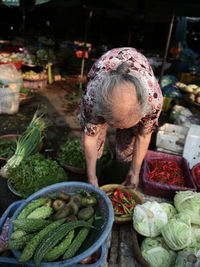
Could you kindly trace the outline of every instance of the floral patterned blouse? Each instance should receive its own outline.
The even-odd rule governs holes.
[[[99,146],[98,150],[99,152],[98,157],[101,157],[103,146],[105,141],[107,124],[104,118],[95,117],[93,113],[94,99],[94,91],[98,89],[102,80],[109,71],[114,70],[123,62],[129,63],[130,70],[129,74],[134,76],[139,79],[143,86],[147,90],[148,96],[147,100],[150,107],[149,112],[142,118],[138,124],[128,129],[117,129],[116,146],[116,150],[119,160],[125,161],[129,161],[132,153],[134,138],[135,136],[140,133],[145,135],[153,132],[158,125],[158,120],[162,107],[162,103],[163,99],[161,90],[157,81],[153,73],[152,69],[144,55],[143,55],[134,48],[126,47],[121,48],[115,48],[107,52],[98,59],[94,64],[88,74],[88,82],[86,90],[81,100],[78,110],[78,118],[84,131],[87,135],[94,136],[99,133]],[[127,141],[125,146],[123,140],[126,138],[129,137],[129,142]]]

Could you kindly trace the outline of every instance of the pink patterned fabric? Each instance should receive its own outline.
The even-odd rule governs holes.
[[[147,90],[148,96],[147,100],[150,107],[150,112],[143,117],[138,124],[128,129],[117,129],[116,144],[116,154],[119,161],[130,161],[132,157],[134,148],[135,136],[138,134],[148,134],[154,131],[158,125],[158,120],[162,107],[163,97],[158,83],[149,64],[147,59],[140,53],[136,49],[128,47],[123,48],[116,48],[107,52],[98,59],[94,64],[88,74],[89,81],[87,85],[86,91],[82,98],[78,111],[78,118],[82,127],[87,135],[94,136],[101,132],[100,136],[101,140],[98,140],[99,147],[98,152],[98,158],[101,157],[104,141],[105,143],[107,125],[106,121],[102,118],[95,117],[93,114],[94,98],[94,91],[98,90],[100,82],[104,79],[106,73],[117,68],[122,62],[127,62],[131,68],[129,74],[133,75],[139,79],[143,86]]]

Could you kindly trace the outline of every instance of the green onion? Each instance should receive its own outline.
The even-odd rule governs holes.
[[[30,155],[31,154],[36,151],[41,142],[43,138],[43,133],[46,127],[45,122],[42,116],[38,116],[37,111],[34,115],[32,120],[26,130],[25,130],[17,141],[17,146],[14,155],[7,161],[6,165],[1,168],[0,173],[5,179],[7,176],[7,169],[9,168],[13,168],[19,165],[23,159]]]

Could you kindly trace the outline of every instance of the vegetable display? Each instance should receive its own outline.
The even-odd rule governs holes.
[[[189,216],[188,216],[183,213],[179,213],[169,220],[169,222],[162,228],[161,232],[164,239],[166,243],[171,249],[176,251],[179,250],[183,249],[187,247],[191,244],[192,232],[191,228],[191,224]]]
[[[164,183],[172,185],[174,185],[182,187],[186,186],[185,183],[183,172],[179,165],[175,162],[166,160],[158,159],[160,160],[153,160],[148,163],[150,171],[147,174],[148,179],[153,182]]]
[[[200,266],[200,220],[198,220],[199,212],[199,193],[191,191],[177,191],[174,198],[174,205],[167,203],[160,203],[153,201],[149,201],[141,205],[136,205],[133,216],[133,226],[136,231],[144,236],[144,238],[140,244],[141,254],[145,260],[149,263],[150,267],[181,267],[186,266],[195,267]],[[167,222],[163,224],[163,221],[156,220],[152,221],[154,211],[155,214],[159,208],[161,214],[165,213],[167,218]],[[154,237],[151,230],[153,228],[159,228],[158,235]],[[155,225],[152,227],[149,221]]]
[[[133,223],[135,230],[139,233],[144,236],[151,237],[155,237],[159,235],[160,235],[162,227],[167,224],[168,220],[167,214],[162,207],[158,202],[154,201],[152,202],[148,201],[141,205],[137,205],[134,210],[133,217]]]
[[[10,140],[2,139],[0,139],[0,157],[3,158],[7,159],[13,156],[15,152],[16,148],[16,139],[14,138]]]
[[[135,200],[134,199],[130,194],[126,192],[122,192],[119,188],[116,188],[114,191],[106,192],[112,203],[114,211],[114,215],[117,216],[122,217],[120,218],[132,217],[134,208],[135,208],[136,204]]]
[[[163,266],[164,267],[174,267],[174,266],[176,259],[176,252],[175,252],[168,247],[166,245],[163,238],[160,235],[159,237],[155,237],[153,238],[147,237],[142,241],[141,246],[141,251],[142,255],[147,262],[153,267]]]
[[[67,181],[68,179],[67,173],[65,171],[62,167],[60,167],[58,163],[50,158],[45,158],[41,153],[36,153],[31,155],[22,161],[19,166],[11,167],[8,168],[8,181],[14,190],[15,190],[22,196],[26,198],[32,194],[40,189],[52,184]]]
[[[24,263],[31,259],[33,260],[36,266],[40,266],[41,261],[50,262],[64,260],[71,258],[81,253],[86,250],[88,244],[92,245],[94,242],[99,230],[103,224],[103,220],[99,211],[99,207],[96,195],[92,193],[90,194],[84,191],[71,193],[59,192],[46,196],[48,197],[41,197],[28,203],[11,223],[17,227],[11,235],[6,245],[8,249],[20,250],[20,255],[18,259],[19,263]],[[60,216],[54,217],[64,207],[69,207],[69,213],[66,215],[60,212]],[[57,206],[54,204],[60,200],[64,201],[64,206],[59,208],[53,209]],[[48,215],[46,211],[45,219],[44,216],[44,208],[49,210]],[[85,209],[93,209],[95,212],[89,212]],[[81,220],[79,214],[81,213],[85,213]],[[87,204],[90,197],[92,201]],[[59,199],[60,196],[63,199]],[[23,233],[18,233],[23,231]]]
[[[60,146],[60,149],[58,153],[58,159],[60,163],[62,166],[67,165],[72,166],[77,168],[81,168],[85,169],[86,165],[84,154],[83,154],[81,146],[81,140],[78,138],[70,139],[68,138],[65,143]],[[104,164],[108,162],[111,156],[109,150],[105,147],[104,147],[101,160],[102,164]]]
[[[200,193],[189,191],[180,191],[178,192],[177,192],[174,198],[174,204],[178,212],[182,212],[185,214],[189,215],[191,222],[191,223],[200,225]]]
[[[19,165],[23,159],[25,159],[34,152],[35,152],[41,142],[43,138],[43,133],[46,127],[45,122],[42,116],[38,116],[37,111],[33,116],[32,120],[26,130],[22,133],[17,141],[16,140],[17,146],[14,155],[7,161],[6,165],[1,168],[0,173],[3,177],[7,177],[7,172],[8,168],[13,168]]]

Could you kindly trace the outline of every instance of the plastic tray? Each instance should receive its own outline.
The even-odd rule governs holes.
[[[94,192],[99,202],[100,208],[101,208],[102,216],[104,219],[104,223],[101,229],[98,234],[97,238],[93,245],[82,253],[74,257],[64,261],[60,261],[49,263],[44,263],[46,262],[41,263],[41,267],[45,266],[48,267],[60,266],[67,267],[84,266],[83,264],[78,264],[78,263],[92,254],[98,249],[102,246],[102,253],[104,252],[103,247],[108,237],[113,225],[114,219],[114,214],[111,201],[108,197],[103,191],[98,188],[86,183],[80,182],[66,182],[62,183],[58,183],[47,187],[40,190],[32,195],[21,203],[21,204],[16,211],[12,219],[15,219],[21,211],[29,202],[42,196],[45,196],[59,191],[64,190],[64,192],[69,193],[75,192],[79,190],[84,190],[89,193]],[[105,255],[100,257],[99,261],[93,264],[87,265],[86,266],[100,266],[101,262]],[[20,252],[16,250],[11,250],[17,259],[19,256]],[[25,266],[36,266],[31,259]],[[12,223],[9,229],[9,237],[13,231],[13,226]]]
[[[161,197],[169,199],[172,199],[177,191],[183,191],[187,190],[196,191],[196,186],[191,176],[187,160],[181,156],[164,153],[155,151],[152,151],[148,150],[145,156],[141,172],[141,176],[143,185],[143,192],[148,195],[152,195],[154,196]],[[158,183],[149,181],[147,175],[149,171],[148,162],[149,162],[156,159],[162,159],[166,160],[175,161],[180,167],[181,165],[184,174],[185,180],[187,187],[174,186],[172,185]]]

